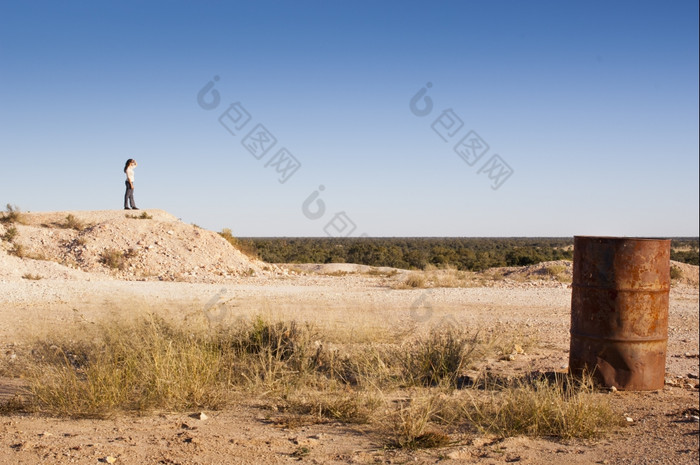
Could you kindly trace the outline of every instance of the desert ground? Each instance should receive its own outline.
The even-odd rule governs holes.
[[[560,277],[542,273],[551,264],[458,275],[452,269],[415,272],[343,264],[271,265],[246,257],[213,232],[189,225],[164,211],[149,210],[130,217],[122,211],[25,213],[16,225],[0,224],[0,237],[15,227],[14,238],[0,242],[0,402],[6,402],[25,392],[26,381],[11,369],[30,353],[32,340],[111,319],[123,319],[150,312],[185,324],[191,318],[217,325],[259,315],[275,320],[309,322],[328,333],[350,334],[357,339],[419,332],[443,324],[507,332],[528,343],[526,349],[484,360],[483,371],[517,377],[533,372],[566,372],[568,361],[571,294],[570,263],[559,263]],[[247,393],[221,409],[118,414],[103,419],[58,417],[40,413],[7,412],[0,415],[0,464],[97,464],[277,464],[297,462],[322,464],[477,463],[668,464],[699,463],[698,394],[698,267],[676,263],[683,274],[671,287],[666,372],[664,390],[647,392],[601,391],[598,395],[607,400],[620,417],[623,425],[596,439],[568,439],[521,436],[502,438],[469,430],[449,430],[450,442],[441,447],[412,449],[388,447],[373,425],[329,421],[278,422],[283,413],[276,410],[264,393]],[[106,266],[104,250],[131,251],[129,261],[119,268]],[[405,286],[406,279],[420,274],[420,286]]]

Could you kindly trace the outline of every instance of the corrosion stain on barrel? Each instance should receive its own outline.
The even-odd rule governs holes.
[[[627,390],[656,390],[664,388],[670,280],[670,239],[653,239],[574,236],[574,269],[572,289],[571,330],[569,365],[573,374],[587,370],[593,372],[598,380],[605,385]]]

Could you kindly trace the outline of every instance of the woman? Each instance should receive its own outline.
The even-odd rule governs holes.
[[[126,174],[126,191],[124,199],[124,209],[129,210],[129,209],[138,210],[138,209],[135,205],[133,194],[134,188],[134,169],[137,165],[137,162],[133,159],[128,159],[125,164],[124,171]],[[130,202],[131,208],[128,207]]]

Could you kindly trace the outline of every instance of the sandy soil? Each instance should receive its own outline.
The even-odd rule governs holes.
[[[17,237],[35,252],[55,257],[56,261],[22,259],[0,252],[0,362],[12,363],[30,338],[82,321],[96,321],[150,310],[178,319],[204,314],[213,324],[257,314],[278,318],[312,321],[329,331],[353,329],[359,336],[376,328],[420,330],[444,320],[460,325],[504,328],[535,338],[536,345],[512,361],[492,361],[491,370],[518,374],[533,370],[562,371],[568,362],[571,290],[564,281],[539,276],[537,269],[519,272],[523,277],[502,277],[472,287],[405,289],[399,285],[408,275],[404,271],[374,270],[347,265],[291,267],[271,267],[225,251],[226,243],[206,232],[164,216],[150,220],[123,219],[123,212],[83,214],[95,230],[83,232],[40,226],[66,217],[63,212],[25,220]],[[608,394],[616,409],[633,420],[626,429],[595,441],[564,441],[519,437],[500,441],[486,436],[455,435],[451,446],[435,450],[399,451],[384,449],[369,427],[329,422],[293,428],[278,427],[273,414],[250,398],[222,411],[206,412],[208,419],[200,420],[196,412],[159,414],[143,417],[122,416],[111,420],[71,420],[18,415],[0,416],[0,464],[72,463],[177,464],[278,464],[298,461],[320,464],[389,463],[484,463],[661,464],[698,463],[698,383],[698,304],[697,267],[683,268],[694,278],[672,287],[665,389],[657,392],[620,392]],[[110,224],[121,236],[117,247],[142,246],[142,262],[128,271],[115,272],[98,267],[99,250],[114,232],[100,233],[99,224]],[[88,237],[80,243],[94,250],[83,263],[60,258],[80,234]],[[0,401],[15,393],[22,380],[0,378]],[[192,238],[194,231],[207,236],[208,248],[199,257]],[[168,273],[168,255],[187,264],[176,273]],[[157,240],[165,245],[154,251],[144,248]],[[303,446],[310,452],[302,458],[294,454]],[[22,279],[27,274],[42,275],[40,280]],[[132,227],[139,227],[139,237],[134,239]],[[178,248],[189,241],[191,250]],[[160,264],[157,252],[166,252]]]

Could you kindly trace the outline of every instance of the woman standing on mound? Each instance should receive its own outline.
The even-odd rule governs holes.
[[[124,199],[124,209],[129,210],[129,209],[138,210],[135,204],[133,193],[134,191],[134,169],[137,165],[137,162],[133,159],[128,159],[125,164],[124,171],[126,174],[126,191]],[[128,207],[130,202],[131,208]]]

